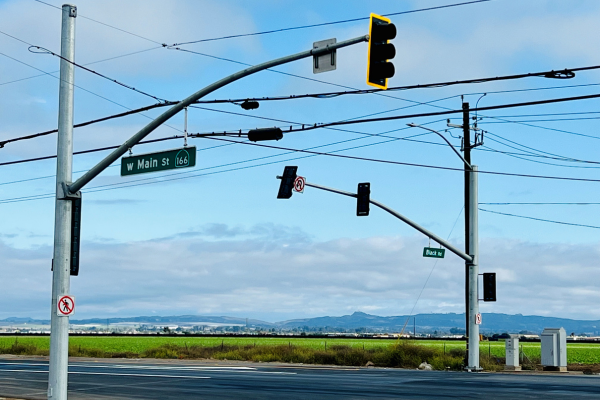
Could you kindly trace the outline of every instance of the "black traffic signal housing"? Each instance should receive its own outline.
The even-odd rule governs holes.
[[[492,301],[496,302],[496,273],[483,273],[483,296],[485,302]]]
[[[82,202],[81,196],[71,199],[72,208],[71,213],[71,238],[70,275],[77,276],[79,272],[80,250],[81,215],[81,210]]]
[[[245,110],[249,110],[258,109],[259,107],[259,103],[256,101],[245,100],[241,105],[241,107]]]
[[[375,14],[370,14],[370,21],[367,72],[367,84],[373,86],[383,89],[387,89],[387,80],[394,76],[395,70],[394,65],[388,61],[395,57],[396,53],[394,45],[388,42],[396,37],[396,27],[389,19]]]
[[[291,198],[295,180],[297,176],[297,172],[298,166],[285,166],[283,176],[281,177],[281,181],[277,198],[280,199],[287,199]]]
[[[258,129],[254,129],[249,131],[247,135],[248,139],[249,140],[254,142],[261,141],[275,140],[279,140],[283,138],[283,134],[281,128],[260,128]]]
[[[357,191],[357,216],[369,216],[370,196],[370,183],[359,183]]]

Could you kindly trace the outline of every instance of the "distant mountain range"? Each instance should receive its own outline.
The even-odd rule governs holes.
[[[390,332],[399,332],[407,324],[406,331],[412,332],[414,323],[417,333],[449,332],[462,333],[465,323],[463,314],[450,313],[446,314],[419,314],[412,316],[395,316],[385,317],[367,314],[362,312],[356,312],[352,314],[336,317],[331,316],[290,320],[273,323],[254,319],[222,316],[202,316],[194,315],[172,316],[146,316],[121,318],[70,320],[71,324],[82,325],[103,325],[107,324],[132,325],[180,325],[184,326],[205,325],[215,325],[246,326],[266,328],[312,330],[322,328],[327,331],[336,329],[351,330],[363,328],[367,330],[374,330]],[[572,331],[576,334],[600,335],[600,320],[577,320],[551,317],[514,315],[491,313],[482,315],[483,322],[480,329],[482,333],[518,333],[522,332],[541,333],[544,328],[551,327],[564,327],[569,335]],[[0,320],[0,326],[15,325],[48,325],[51,321],[26,318],[12,318]]]

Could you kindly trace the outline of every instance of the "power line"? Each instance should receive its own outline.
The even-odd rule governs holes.
[[[588,111],[584,111],[586,112],[576,112],[554,113],[532,114],[509,115],[505,115],[495,116],[492,118],[511,118],[532,117],[553,116],[576,115],[600,114],[600,112]]]
[[[133,55],[158,49],[163,47],[152,47],[150,48],[141,50],[124,54],[103,59],[84,64],[81,65],[90,65],[113,60]],[[27,80],[35,78],[44,76],[50,74],[59,73],[58,69],[57,71],[53,71],[48,73],[40,74],[14,80],[1,83],[0,82],[0,86],[6,85]]]
[[[470,112],[495,110],[498,109],[520,107],[555,103],[600,98],[600,94],[595,94],[591,95],[577,96],[563,98],[549,99],[536,101],[516,103],[492,106],[481,107],[470,109]],[[363,123],[387,121],[410,118],[425,117],[445,115],[453,114],[462,112],[462,110],[446,110],[448,111],[443,111],[410,115],[405,115],[367,119],[348,121],[341,121],[321,124],[317,126],[319,127],[334,126]],[[588,137],[596,138],[593,135]],[[589,135],[581,135],[585,137]]]
[[[0,186],[5,185],[20,183],[37,180],[53,178],[57,175],[50,175],[37,177],[5,182],[0,182]],[[222,144],[224,145],[211,146],[211,147],[196,149],[197,152],[209,150],[222,147],[234,145],[232,144]],[[88,172],[86,170],[73,171],[74,174]],[[117,164],[113,164],[107,168],[117,167]],[[56,156],[49,156],[49,158],[56,158]]]
[[[600,167],[596,166],[591,166],[571,165],[567,165],[533,160],[526,158],[532,156],[526,154],[522,156],[517,155],[493,149],[486,146],[489,149],[495,152],[526,161],[536,163],[553,166],[569,168],[595,169],[600,168]]]
[[[526,216],[511,214],[488,210],[479,208],[480,211],[502,215],[521,218],[551,223],[565,225],[581,227],[585,227],[589,228],[600,229],[600,226],[596,226],[579,224],[559,221],[543,219]]]
[[[235,141],[235,140],[206,136],[201,136],[204,138],[214,140],[238,143],[245,145],[269,148],[319,155],[343,158],[364,161],[368,161],[389,164],[427,168],[443,170],[464,172],[464,169],[460,168],[439,166],[432,165],[411,163],[389,160],[385,160],[362,157],[336,154],[310,151],[270,145],[255,143]],[[592,182],[600,182],[600,179],[595,179],[539,175],[529,174],[522,174],[494,171],[490,171],[478,170],[477,173],[490,174],[495,175],[545,179],[573,181]]]
[[[169,47],[193,44],[198,43],[243,37],[264,35],[269,34],[295,30],[325,26],[366,20],[370,17],[360,17],[356,18],[336,21],[316,24],[305,25],[293,27],[275,29],[266,31],[243,34],[230,35],[219,37],[176,43],[169,46]],[[476,1],[471,1],[419,9],[393,13],[383,14],[385,17],[394,16],[441,9],[479,3],[492,1],[490,0],[474,0]]]
[[[335,126],[375,122],[388,121],[402,119],[417,118],[446,115],[462,113],[462,109],[451,109],[443,111],[395,116],[364,119],[356,119],[339,121],[327,123],[314,124],[309,127],[305,127],[296,130],[309,130]],[[537,105],[592,99],[600,97],[600,94],[589,95],[550,99],[528,102],[516,103],[476,108],[471,109],[470,111],[481,111]],[[83,126],[98,122],[133,114],[139,112],[167,105],[171,105],[175,102],[170,102],[166,104],[156,104],[127,112],[110,116],[80,124],[75,125],[75,127]],[[57,132],[57,130],[52,130],[34,134],[0,141],[0,148],[6,144],[12,142],[29,139]],[[594,136],[569,132],[569,133],[590,138],[600,139]]]
[[[508,120],[504,121],[482,121],[479,123],[486,124],[492,124],[513,123],[521,123],[526,122],[524,123],[539,122],[550,122],[571,121],[594,120],[600,119],[600,117],[576,117],[578,118],[572,117],[574,118],[561,118],[543,119],[539,119],[519,121],[512,121]]]
[[[117,84],[126,88],[155,99],[160,102],[166,102],[166,100],[157,97],[150,94],[137,89],[131,86],[118,81],[107,76],[90,69],[65,58],[60,55],[53,52],[52,51],[42,47],[34,45],[16,37],[7,33],[0,31],[0,33],[29,46],[28,50],[33,53],[44,54],[50,54],[59,58],[77,67],[85,70]],[[14,60],[22,63],[51,76],[54,76],[51,74],[40,70],[30,65],[23,62],[17,60],[2,53],[4,55]],[[40,52],[31,50],[36,49],[42,50]]]
[[[17,59],[4,53],[0,52],[0,55],[4,56],[12,60],[41,72],[46,75],[50,76],[56,79],[61,80],[61,78],[54,75],[48,72],[42,70],[34,66]],[[129,109],[129,108],[123,105],[108,98],[91,91],[82,87],[71,82],[66,83],[86,92],[110,102],[114,104],[124,108]],[[0,144],[0,148],[3,147],[4,140]]]
[[[248,160],[231,163],[219,166],[204,168],[208,169],[248,162],[261,159],[276,157],[295,152],[306,153],[309,155],[285,160],[274,161],[251,166],[240,167],[227,170],[208,173],[183,176],[167,179],[169,181],[185,179],[218,173],[227,172],[267,165],[322,155],[334,156],[352,159],[381,162],[390,164],[394,164],[425,167],[438,169],[453,170],[464,172],[464,170],[456,168],[414,164],[391,161],[371,159],[328,153],[315,152],[309,150],[291,149],[273,146],[242,142],[203,136],[205,138],[220,140],[225,140],[231,143],[235,143],[280,149],[290,151],[288,153],[271,156],[262,157],[252,160]],[[172,174],[159,176],[155,178],[147,178],[136,180],[132,185],[131,181],[127,182],[104,185],[89,188],[86,192],[93,192],[123,188],[138,186],[163,182],[152,179],[160,179],[168,176],[185,174],[182,172]],[[496,174],[499,175],[525,177],[580,181],[600,182],[600,180],[577,178],[558,177],[505,173],[501,172],[485,171],[480,170],[478,173]],[[10,203],[14,202],[35,200],[54,196],[54,194],[45,194],[9,199],[1,199],[0,203]],[[350,149],[342,149],[337,151],[345,151]],[[139,182],[153,180],[152,182]],[[356,147],[366,147],[366,145]],[[374,144],[381,144],[382,142]]]
[[[94,22],[105,26],[122,32],[131,35],[151,42],[157,44],[161,45],[161,47],[165,47],[167,45],[156,41],[140,35],[131,32],[111,25],[102,22],[85,16],[78,13],[78,17],[80,17]],[[62,8],[40,0],[33,0],[37,2],[51,7],[62,11]]]
[[[158,97],[143,91],[112,78],[79,64],[65,58],[60,55],[40,46],[30,45],[28,49],[30,52],[38,54],[49,54],[57,57],[77,67],[96,75],[108,80],[116,84],[146,96],[154,99],[160,102],[167,102],[167,100]],[[34,51],[31,49],[37,49],[41,51]]]
[[[569,157],[562,156],[557,154],[548,152],[533,148],[505,138],[501,136],[488,131],[484,131],[488,134],[488,139],[494,141],[503,145],[514,149],[528,152],[533,155],[535,154],[528,151],[530,150],[547,155],[557,157],[557,159],[561,159],[565,161],[596,164],[600,164],[600,162],[577,159]],[[524,148],[528,150],[523,150],[499,141],[489,137],[490,135],[498,138],[502,140],[516,145]]]

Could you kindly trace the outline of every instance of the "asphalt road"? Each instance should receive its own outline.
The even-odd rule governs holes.
[[[549,374],[545,375],[476,373],[404,370],[371,368],[336,368],[281,364],[168,361],[128,360],[72,361],[69,367],[69,399],[80,399],[269,399],[448,399],[600,399],[600,375]],[[0,396],[30,399],[46,399],[48,368],[47,360],[0,359]]]

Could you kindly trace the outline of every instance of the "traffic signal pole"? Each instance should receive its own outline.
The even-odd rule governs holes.
[[[442,238],[433,233],[391,208],[377,201],[370,198],[369,202],[394,216],[425,235],[446,248],[467,262],[472,262],[473,258]],[[360,195],[357,194],[319,185],[313,183],[305,182],[305,186],[311,187],[343,195],[356,198]],[[283,176],[277,176],[277,179],[281,179]]]
[[[366,35],[344,41],[290,55],[244,69],[209,85],[186,98],[169,109],[148,124],[72,184],[72,146],[74,65],[66,60],[74,61],[74,20],[76,16],[76,7],[71,5],[63,5],[62,12],[61,53],[59,104],[57,175],[57,195],[56,199],[52,299],[50,360],[49,367],[48,398],[54,400],[67,400],[68,364],[68,339],[69,317],[59,315],[57,303],[59,296],[70,294],[71,216],[72,198],[79,197],[82,188],[125,153],[162,124],[199,99],[216,90],[249,75],[280,65],[305,58],[327,54],[337,49],[368,41],[370,36]]]
[[[69,193],[75,193],[80,190],[88,183],[136,144],[165,122],[182,110],[201,98],[220,88],[225,86],[242,78],[263,70],[308,57],[317,56],[330,53],[334,50],[356,44],[362,42],[367,42],[370,37],[367,35],[328,45],[317,49],[313,49],[280,58],[247,68],[224,78],[207,86],[178,103],[166,111],[147,125],[125,142],[72,184],[68,186]]]
[[[51,326],[48,389],[48,399],[57,400],[67,400],[68,362],[68,339],[69,317],[59,315],[57,302],[60,296],[70,294],[71,222],[71,200],[66,197],[63,189],[72,179],[74,80],[74,65],[65,60],[74,61],[76,7],[72,5],[62,5],[61,49],[59,101],[56,188],[55,221],[53,265],[53,275],[51,309]]]

